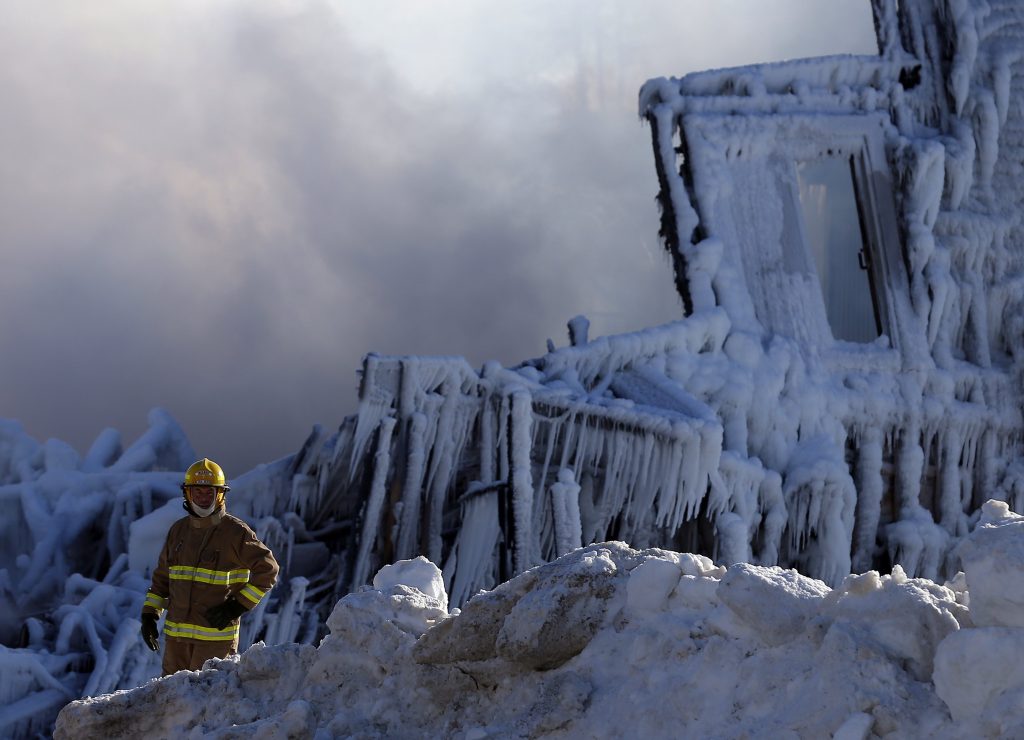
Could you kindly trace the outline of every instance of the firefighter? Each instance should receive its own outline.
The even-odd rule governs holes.
[[[164,676],[184,669],[199,670],[207,659],[225,657],[236,652],[239,638],[239,617],[259,604],[275,583],[279,567],[270,549],[264,545],[246,523],[226,512],[225,493],[230,490],[221,466],[205,458],[188,467],[182,487],[183,507],[189,514],[171,525],[143,605],[141,633],[145,644],[154,651],[159,651],[157,621],[163,610],[168,610],[164,626],[165,649],[162,666]]]

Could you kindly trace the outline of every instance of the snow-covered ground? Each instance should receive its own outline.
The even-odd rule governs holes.
[[[1001,502],[989,501],[975,530],[957,550],[965,572],[948,584],[872,572],[849,576],[835,589],[790,570],[749,565],[716,566],[705,557],[653,549],[638,551],[618,542],[590,545],[520,575],[449,613],[441,575],[424,557],[386,567],[369,587],[340,599],[328,622],[330,633],[319,645],[255,645],[237,658],[210,662],[202,672],[182,672],[137,688],[73,702],[58,717],[55,738],[483,737],[1024,737],[1024,519]]]

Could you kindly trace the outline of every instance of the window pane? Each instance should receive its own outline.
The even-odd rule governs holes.
[[[861,265],[859,254],[864,247],[850,163],[847,158],[832,157],[798,163],[799,192],[805,234],[814,260],[823,294],[828,321],[834,338],[854,342],[870,342],[879,336],[869,274]]]

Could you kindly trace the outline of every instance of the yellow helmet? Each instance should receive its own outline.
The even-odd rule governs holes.
[[[204,457],[190,466],[186,472],[183,487],[196,485],[205,486],[214,486],[226,491],[230,490],[223,471],[219,465]]]

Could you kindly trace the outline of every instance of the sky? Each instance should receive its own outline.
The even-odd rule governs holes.
[[[461,355],[476,367],[492,358],[509,365],[543,354],[547,337],[566,345],[566,320],[584,313],[595,336],[656,325],[682,316],[669,264],[657,237],[656,179],[648,129],[636,116],[637,90],[649,78],[742,64],[838,53],[876,52],[868,0],[519,0],[501,3],[478,0],[290,0],[260,4],[241,0],[5,1],[0,22],[0,417],[17,419],[36,439],[61,438],[83,453],[106,426],[121,430],[126,445],[145,429],[148,409],[161,405],[179,421],[199,455],[219,461],[230,477],[298,450],[314,423],[335,429],[357,407],[357,371],[365,353]]]

